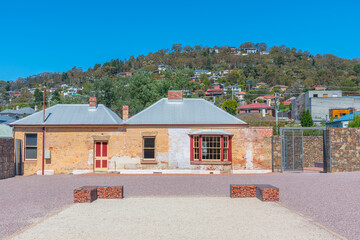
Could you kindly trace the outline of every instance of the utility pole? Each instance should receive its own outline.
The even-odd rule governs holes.
[[[275,100],[274,98],[275,102],[275,114],[276,116],[275,115],[276,119],[276,134],[278,134],[278,98],[279,100],[278,95],[278,94],[276,91],[275,96]]]
[[[45,151],[45,127],[43,126],[43,144],[42,161],[42,175],[44,175],[45,161],[45,155],[44,157]],[[44,87],[43,94],[43,125],[45,124],[45,105],[46,91]]]

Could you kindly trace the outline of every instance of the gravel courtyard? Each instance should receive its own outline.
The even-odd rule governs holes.
[[[116,238],[127,239],[161,239],[165,240],[172,239],[187,239],[191,240],[204,239],[272,239],[277,240],[300,239],[329,240],[338,238],[327,231],[313,224],[300,216],[273,202],[264,203],[257,199],[232,199],[224,197],[147,197],[141,198],[126,198],[122,200],[98,200],[91,204],[75,204],[56,215],[14,237],[13,240],[62,239],[112,239]]]
[[[311,173],[305,173],[253,175],[210,175],[170,176],[163,175],[153,176],[126,176],[122,175],[110,176],[82,176],[66,175],[44,176],[26,176],[0,180],[0,238],[5,238],[18,231],[62,209],[73,202],[73,189],[85,185],[124,185],[124,197],[146,197],[150,196],[163,197],[179,196],[186,197],[225,197],[229,196],[229,185],[239,183],[271,184],[280,188],[280,200],[282,205],[294,210],[319,223],[331,230],[349,239],[357,239],[360,234],[360,187],[360,171],[351,173],[333,173],[329,174]]]

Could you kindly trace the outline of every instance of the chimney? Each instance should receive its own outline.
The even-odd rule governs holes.
[[[97,98],[95,97],[90,97],[89,100],[89,108],[96,108],[97,106]]]
[[[181,90],[170,90],[172,91],[168,91],[168,100],[173,101],[182,101],[183,99],[183,91]]]
[[[124,107],[123,105],[123,113],[122,116],[123,114],[123,119],[124,121],[128,119],[129,113],[129,106],[125,105]]]

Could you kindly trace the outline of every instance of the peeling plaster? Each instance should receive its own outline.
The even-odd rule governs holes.
[[[188,135],[191,131],[191,129],[174,129],[170,128],[168,129],[169,141],[169,151],[168,155],[169,159],[169,167],[172,168],[190,169],[190,138]]]
[[[132,158],[128,156],[124,156],[120,157],[118,156],[113,156],[108,163],[108,169],[113,171],[121,169],[137,169],[140,163],[140,157],[136,157]]]
[[[93,149],[92,149],[90,150],[89,150],[88,165],[92,165],[94,160],[92,159],[94,159],[93,156]]]

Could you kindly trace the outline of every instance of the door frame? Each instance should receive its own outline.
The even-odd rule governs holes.
[[[107,172],[108,170],[108,141],[106,140],[94,140],[93,148],[94,150],[93,164],[93,168],[94,172]],[[96,154],[97,154],[96,147],[96,143],[99,143],[97,142],[101,143],[100,151],[101,151],[100,157],[97,157]],[[103,155],[102,150],[103,152],[103,144],[106,143],[106,153],[107,153],[105,157],[101,155]],[[99,160],[101,161],[101,167],[99,168],[96,167],[96,161]],[[103,167],[103,161],[107,160],[106,161],[106,167]]]

